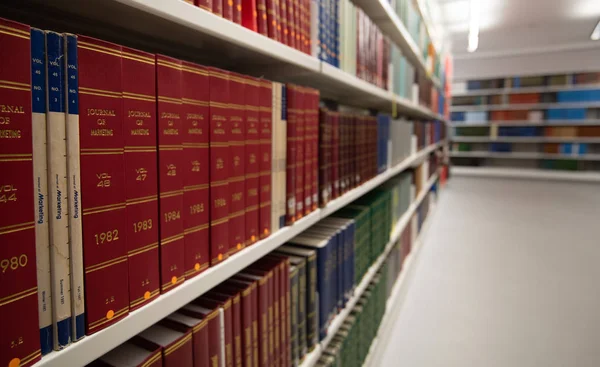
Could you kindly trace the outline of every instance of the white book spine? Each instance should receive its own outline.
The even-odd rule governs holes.
[[[46,112],[46,71],[45,48],[45,35],[43,31],[38,29],[31,29],[32,80],[32,125],[34,190],[35,216],[36,260],[38,291],[38,310],[40,333],[41,354],[48,354],[53,348],[52,317],[52,300],[48,209],[48,186]]]
[[[73,342],[81,339],[85,334],[84,274],[81,208],[80,155],[79,128],[77,50],[77,35],[67,34],[65,38],[65,76],[66,122],[67,159],[68,187],[69,233],[71,271],[72,331]]]
[[[62,34],[51,32],[46,32],[47,90],[47,126],[49,209],[51,270],[52,270],[52,291],[54,334],[54,350],[61,350],[71,342],[71,294],[70,266],[68,202],[67,197],[66,126],[64,91],[64,68],[63,39]]]

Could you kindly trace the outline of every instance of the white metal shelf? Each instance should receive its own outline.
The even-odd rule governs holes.
[[[440,82],[437,77],[429,75],[425,62],[421,56],[421,52],[410,34],[402,22],[393,9],[388,0],[351,0],[367,14],[371,19],[401,50],[403,55],[414,65],[421,71],[430,78],[436,87],[441,88]]]
[[[483,105],[455,106],[450,107],[452,112],[473,112],[477,111],[480,112],[502,110],[524,110],[547,109],[576,108],[600,108],[600,102],[590,101],[588,102],[561,102],[547,103],[521,104],[517,103],[509,104]]]
[[[500,136],[496,138],[492,138],[488,136],[475,137],[471,136],[468,137],[464,136],[455,136],[450,140],[453,142],[492,143],[496,142],[509,143],[530,143],[534,144],[549,143],[577,143],[600,144],[600,137],[508,137]]]
[[[492,125],[505,126],[600,126],[600,119],[589,119],[585,120],[551,120],[539,121],[517,120],[480,121],[478,122],[451,121],[451,127],[488,127]]]
[[[583,90],[600,89],[600,84],[577,84],[573,85],[551,86],[532,87],[512,88],[481,89],[479,90],[471,90],[459,92],[453,92],[451,96],[456,97],[483,96],[486,95],[509,94],[539,93],[545,93],[576,90]]]
[[[117,323],[103,330],[84,338],[61,351],[51,352],[34,366],[39,367],[83,366],[101,356],[193,300],[291,239],[319,221],[364,195],[394,176],[410,167],[412,163],[443,145],[445,141],[440,141],[407,158],[401,163],[332,201],[326,206],[313,212],[290,226],[280,229],[267,238],[241,251],[222,263],[187,281],[175,289],[165,294],[160,295],[156,300],[133,312]]]
[[[390,338],[394,331],[392,326],[395,322],[401,311],[409,287],[412,281],[414,274],[423,246],[424,239],[431,224],[432,217],[435,212],[435,203],[430,206],[427,217],[421,228],[421,230],[412,247],[411,251],[403,263],[401,272],[393,287],[389,297],[386,303],[386,309],[375,338],[372,342],[367,356],[362,367],[381,366],[382,364],[381,358],[384,354],[385,348],[389,347]]]
[[[600,161],[600,154],[571,155],[567,154],[542,153],[540,152],[500,152],[478,151],[463,152],[451,151],[450,153],[450,157],[463,158],[485,158],[508,159],[547,159],[570,160],[593,161]]]
[[[428,181],[422,190],[396,224],[394,231],[391,235],[390,239],[383,252],[371,266],[355,289],[353,297],[348,301],[345,307],[334,319],[328,328],[326,337],[306,356],[300,367],[312,367],[316,365],[323,352],[329,344],[362,295],[378,271],[393,248],[416,211],[438,178],[438,173],[435,173]]]
[[[80,1],[56,0],[48,2],[41,0],[6,0],[0,10],[30,13],[32,8],[36,9],[35,14],[45,13],[50,22],[56,22],[62,28],[102,38],[114,42],[155,52],[160,52],[197,62],[285,82],[293,82],[321,90],[324,97],[358,107],[388,111],[392,111],[392,103],[396,102],[401,113],[417,118],[444,120],[441,116],[418,104],[396,96],[392,93],[369,83],[313,57],[211,13],[180,0],[94,0]]]
[[[529,179],[570,181],[589,182],[600,182],[600,173],[592,172],[570,171],[548,170],[535,169],[515,168],[485,167],[465,167],[453,166],[450,173],[454,176],[483,177],[497,177],[506,178]]]

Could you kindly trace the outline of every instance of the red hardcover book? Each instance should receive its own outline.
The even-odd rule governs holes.
[[[269,37],[268,28],[267,3],[266,0],[255,0],[256,2],[257,25],[257,32],[261,34]]]
[[[246,244],[250,245],[258,241],[260,235],[259,222],[259,194],[258,196],[260,165],[259,159],[260,155],[260,138],[259,129],[260,121],[259,102],[260,80],[246,75],[245,80],[246,85],[245,88],[246,92],[244,96],[246,128],[245,133],[245,179],[246,199],[245,218]]]
[[[195,303],[190,303],[178,310],[177,312],[185,315],[206,321],[208,353],[210,366],[221,366],[221,321],[219,317],[220,309],[219,307],[209,308],[194,304]]]
[[[288,8],[288,0],[279,0],[280,19],[281,29],[281,42],[289,46],[290,44],[290,38],[289,23],[288,16],[289,16],[287,8]]]
[[[310,5],[310,0],[308,1],[304,0],[300,0],[300,17],[301,33],[301,37],[302,41],[301,50],[306,53],[310,53],[310,49],[308,47],[309,42],[310,38],[310,11],[309,13]]]
[[[128,314],[129,306],[128,278],[126,229],[124,147],[125,139],[123,133],[124,115],[122,93],[122,50],[120,46],[83,36],[78,36],[79,88],[80,128],[81,175],[83,219],[85,223],[83,230],[85,281],[86,288],[94,291],[85,292],[86,316],[86,334],[90,335],[114,323]]]
[[[223,15],[223,1],[225,0],[212,0],[212,11],[214,14],[222,17]]]
[[[259,178],[259,196],[260,200],[259,211],[259,227],[261,239],[268,237],[270,235],[271,213],[271,169],[272,165],[271,158],[271,142],[272,136],[271,132],[272,124],[272,82],[264,80],[260,83],[259,101],[260,109],[259,113],[260,121],[259,129],[260,143],[260,160],[259,167],[260,171]]]
[[[242,0],[233,0],[233,21],[237,24],[242,24]]]
[[[258,347],[253,349],[254,360],[258,355],[258,366],[262,367],[266,367],[270,365],[269,340],[269,320],[268,316],[269,294],[269,290],[268,275],[259,275],[242,272],[237,274],[232,279],[256,283],[255,297],[252,301],[256,306],[253,310],[253,346],[255,341]],[[256,331],[254,327],[254,320],[256,320],[257,326]]]
[[[162,347],[155,343],[137,336],[135,336],[86,366],[91,367],[119,367],[125,365],[139,367],[163,367],[162,352]]]
[[[244,101],[245,87],[245,77],[239,74],[231,73],[229,82],[230,96],[229,110],[230,116],[230,131],[229,140],[231,155],[231,177],[229,180],[229,191],[231,192],[230,203],[229,226],[229,255],[233,254],[244,248],[247,240],[247,234],[245,229],[246,209],[245,165],[246,159],[245,145],[247,125],[245,121],[245,115],[246,109]]]
[[[162,321],[137,334],[141,338],[158,345],[162,348],[162,358],[164,367],[194,367],[193,360],[192,329],[177,327],[167,321]]]
[[[224,347],[224,356],[225,358],[224,363],[225,367],[233,367],[234,360],[233,351],[233,336],[232,305],[232,301],[230,298],[222,299],[217,299],[218,297],[204,295],[191,302],[195,305],[211,309],[220,309],[223,314],[223,324],[221,328],[223,331],[224,340],[223,341],[222,347]]]
[[[240,324],[241,346],[240,354],[241,356],[241,362],[243,367],[253,367],[253,338],[252,325],[253,321],[252,316],[253,312],[252,295],[252,290],[257,286],[253,283],[249,283],[241,282],[236,280],[230,279],[217,287],[215,291],[231,295],[238,294],[240,298],[239,304],[240,312]],[[237,354],[236,356],[236,367],[237,365]]]
[[[312,141],[312,124],[310,110],[311,97],[309,88],[303,88],[304,104],[303,108],[304,124],[304,169],[303,178],[304,182],[303,195],[302,199],[304,204],[303,214],[308,215],[312,210],[312,155],[313,157],[312,148],[313,148]]]
[[[233,4],[234,6],[233,0],[222,0],[222,6],[223,18],[227,19],[228,20],[233,21],[234,8]]]
[[[332,199],[338,198],[340,194],[339,190],[340,186],[339,181],[339,114],[334,112],[331,119],[332,127],[331,126],[332,132],[332,162],[331,169],[333,186],[332,189]]]
[[[184,253],[185,257],[184,262],[185,278],[190,278],[199,274],[208,268],[210,263],[209,249],[210,245],[209,234],[209,135],[209,97],[210,93],[208,72],[205,67],[188,62],[182,62],[182,131],[183,153],[182,169],[184,194],[183,199]]]
[[[217,1],[215,0],[195,0],[195,5],[207,11],[212,12],[213,10],[213,1]]]
[[[298,101],[297,97],[298,91],[298,87],[292,84],[286,84],[287,96],[287,128],[286,161],[286,224],[289,225],[293,224],[296,220],[296,198],[295,194],[296,186],[296,174],[295,176],[297,143],[296,132],[296,128],[298,116]]]
[[[129,276],[129,301],[130,311],[138,308],[158,296],[160,291],[158,235],[159,220],[158,215],[158,188],[156,134],[156,70],[155,55],[123,47],[122,73],[123,77],[123,96],[125,136],[125,181],[126,189],[127,241]]]
[[[286,2],[287,18],[288,39],[288,45],[291,47],[296,48],[296,29],[294,13],[294,0],[282,0]]]
[[[304,176],[305,156],[304,152],[305,130],[305,113],[304,109],[305,103],[305,97],[304,88],[298,86],[295,96],[297,105],[296,116],[296,124],[295,128],[296,134],[296,158],[295,162],[296,164],[294,173],[296,177],[295,193],[296,211],[296,219],[301,219],[304,215]]]
[[[280,321],[281,315],[280,311],[281,293],[280,283],[281,281],[279,264],[274,263],[268,259],[262,259],[252,265],[245,270],[253,274],[263,275],[266,271],[273,275],[268,277],[269,296],[270,302],[268,308],[268,316],[270,321],[269,328],[269,343],[273,345],[272,352],[272,357],[273,365],[278,366],[281,360],[281,344]]]
[[[233,364],[237,367],[241,367],[242,365],[243,354],[242,349],[242,323],[241,296],[239,291],[233,291],[224,289],[220,286],[208,292],[203,295],[202,298],[213,299],[222,302],[231,302],[231,321],[230,326],[225,326],[231,329],[232,335],[232,354]]]
[[[265,1],[267,17],[267,33],[268,37],[277,41],[278,41],[277,26],[277,10],[275,4],[276,0],[263,0]]]
[[[274,0],[275,4],[276,26],[276,31],[277,39],[279,42],[284,43],[283,35],[282,22],[282,11],[281,2],[284,0]]]
[[[312,164],[312,171],[313,173],[311,186],[312,200],[312,209],[315,210],[318,208],[318,194],[319,190],[318,187],[319,183],[318,176],[319,169],[318,156],[318,147],[319,143],[318,139],[319,127],[319,109],[320,95],[319,91],[315,89],[311,89],[311,96],[310,111],[312,130],[312,139],[313,155],[311,160]]]
[[[331,160],[329,146],[329,139],[331,127],[329,123],[329,111],[323,108],[321,108],[319,115],[319,170],[319,203],[322,208],[329,202],[329,195],[328,184],[330,179],[329,170],[329,165]]]
[[[280,358],[282,366],[289,364],[290,352],[290,339],[288,335],[289,330],[291,333],[289,322],[290,309],[291,307],[288,301],[289,295],[289,261],[286,257],[270,254],[261,260],[275,263],[279,271],[278,293],[279,297],[279,326],[277,329],[279,334],[280,344]]]
[[[2,107],[0,111],[0,167],[2,174],[0,189],[0,253],[2,271],[0,273],[0,322],[3,331],[0,336],[0,364],[4,366],[30,366],[40,359],[41,354],[38,316],[35,231],[34,226],[34,206],[32,126],[31,59],[30,26],[0,18],[0,42],[5,50],[10,50],[10,55],[0,59],[0,94],[2,98]]]
[[[206,319],[197,318],[177,312],[174,312],[161,321],[169,324],[169,327],[186,331],[191,330],[192,334],[192,344],[193,366],[196,367],[209,367],[210,363],[208,347],[208,323]]]
[[[300,51],[302,51],[303,50],[302,45],[302,34],[300,14],[300,0],[292,0],[293,8],[293,12],[295,31],[295,48]]]
[[[211,265],[216,265],[228,257],[229,245],[229,225],[228,220],[231,195],[228,182],[231,176],[231,157],[229,141],[230,130],[229,87],[229,73],[220,69],[209,67],[210,89],[210,197],[210,232],[211,244],[210,251]]]
[[[242,0],[241,7],[241,17],[242,17],[241,21],[243,26],[253,31],[258,32],[258,21],[257,4],[257,0]]]
[[[184,231],[182,213],[184,213],[183,200],[183,178],[185,170],[183,165],[182,82],[181,61],[162,55],[157,55],[157,85],[158,147],[159,151],[158,158],[159,204],[160,225],[159,229],[160,243],[161,292],[166,292],[181,284],[185,280]]]

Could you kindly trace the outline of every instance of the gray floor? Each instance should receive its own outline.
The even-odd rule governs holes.
[[[393,335],[383,356],[383,366],[435,367],[494,367],[531,366],[555,367],[600,367],[600,185],[575,183],[454,177],[442,193],[417,264],[416,272],[398,317],[395,321]]]

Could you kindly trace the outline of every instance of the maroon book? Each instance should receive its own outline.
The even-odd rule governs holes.
[[[223,18],[227,19],[228,20],[233,21],[234,10],[234,6],[233,0],[222,0],[222,6]]]
[[[206,319],[197,318],[177,312],[175,312],[166,317],[162,322],[169,323],[169,327],[186,331],[191,330],[192,334],[192,347],[193,363],[194,367],[210,367],[210,363],[208,347],[208,323]]]
[[[220,312],[220,307],[217,306],[213,307],[206,307],[192,303],[189,303],[176,312],[199,319],[202,319],[206,321],[208,353],[209,356],[210,366],[221,366],[222,345],[221,334],[222,323],[219,316]]]
[[[242,0],[233,0],[233,22],[237,24],[242,24]]]
[[[183,196],[184,256],[185,277],[189,279],[208,269],[210,263],[209,216],[209,129],[209,81],[208,72],[205,67],[187,62],[182,62],[182,114],[183,158],[182,167],[184,191]]]
[[[184,171],[183,167],[182,100],[182,80],[181,61],[162,55],[157,55],[157,84],[158,148],[159,152],[158,159],[159,203],[160,225],[159,229],[160,243],[160,258],[161,292],[166,292],[181,284],[185,280],[184,231],[182,214],[183,210],[183,179]]]
[[[287,96],[287,130],[286,153],[286,224],[289,225],[293,224],[296,220],[296,198],[295,194],[296,186],[296,177],[295,173],[297,144],[296,129],[299,108],[297,94],[298,96],[298,87],[292,84],[286,84]]]
[[[123,133],[124,117],[122,93],[122,46],[78,35],[79,108],[80,112],[80,150],[82,203],[85,282],[86,288],[95,291],[85,292],[86,318],[86,334],[90,335],[116,322],[127,315],[129,310],[128,266],[127,257],[126,227],[124,145],[125,141]]]
[[[195,0],[195,5],[201,8],[210,12],[214,11],[213,10],[213,1],[217,1],[215,0]]]
[[[258,27],[257,0],[242,0],[241,7],[242,5],[242,23],[241,23],[244,27],[249,29],[255,32],[258,32]]]
[[[175,327],[169,322],[161,321],[138,334],[139,337],[160,346],[162,350],[163,367],[194,367],[193,360],[192,329]]]
[[[212,11],[214,14],[222,17],[223,15],[223,1],[225,0],[212,0]]]
[[[222,302],[231,301],[231,321],[232,341],[233,363],[236,367],[241,367],[243,358],[242,343],[242,314],[241,295],[239,291],[233,291],[230,289],[224,289],[221,284],[220,286],[206,293],[202,296],[203,298],[212,299]]]
[[[231,297],[223,297],[205,294],[193,301],[193,304],[196,305],[212,309],[213,308],[220,308],[223,314],[223,323],[222,328],[224,337],[222,347],[224,348],[225,362],[225,367],[233,367],[234,363],[234,343],[233,336],[234,334],[233,325],[232,301]]]
[[[154,55],[140,51],[123,47],[122,71],[123,75],[123,95],[125,138],[125,170],[128,262],[129,278],[129,301],[130,311],[139,308],[159,295],[160,286],[158,236],[159,221],[158,210],[158,188],[157,151],[156,143],[157,135],[156,96],[156,64]]]
[[[247,124],[245,120],[246,110],[244,97],[245,91],[245,77],[240,74],[230,73],[229,87],[230,91],[230,101],[229,105],[230,117],[230,129],[229,142],[231,154],[231,176],[229,180],[230,202],[229,227],[229,255],[233,254],[239,251],[245,247],[247,234],[245,229],[246,211],[246,199],[245,170],[246,154],[245,149]]]
[[[259,208],[259,222],[260,238],[263,239],[269,236],[271,231],[271,175],[272,165],[271,161],[272,117],[272,82],[265,80],[260,83],[259,98],[259,117],[260,155],[259,167],[260,171],[259,178],[259,197],[260,201]]]
[[[318,90],[308,88],[308,95],[309,101],[308,103],[307,112],[310,123],[311,129],[310,141],[312,150],[312,155],[310,159],[311,169],[310,195],[311,205],[311,211],[315,210],[319,207],[318,192],[319,180],[318,176],[319,172],[318,153],[319,139],[318,135],[319,131],[319,110],[320,94]]]
[[[210,212],[210,237],[211,241],[210,252],[211,265],[216,265],[228,257],[229,247],[229,225],[228,220],[230,212],[230,204],[231,194],[229,188],[229,180],[231,175],[230,127],[230,111],[229,72],[212,67],[209,68],[210,98],[210,198],[211,205]]]
[[[268,29],[268,25],[267,18],[268,20],[267,11],[267,7],[266,0],[256,0],[257,27],[257,31],[261,34],[268,37],[269,36]]]
[[[226,288],[229,287],[241,291],[242,312],[243,336],[242,340],[244,353],[243,364],[246,367],[258,367],[260,355],[259,352],[259,337],[258,328],[259,318],[257,281],[240,278],[230,278],[221,285]]]
[[[280,345],[279,352],[281,365],[287,365],[290,357],[289,352],[290,344],[290,340],[288,336],[289,322],[289,310],[290,306],[287,300],[289,296],[289,261],[286,257],[270,254],[258,261],[258,263],[263,263],[267,266],[272,266],[274,265],[277,270],[277,279],[278,277],[277,287],[279,314],[278,327],[276,327],[276,331],[279,335]]]
[[[34,225],[34,204],[32,126],[32,88],[30,26],[0,18],[0,43],[3,47],[4,57],[0,59],[0,94],[2,98],[2,107],[0,117],[0,166],[2,178],[0,193],[0,262],[2,270],[0,274],[0,324],[2,328],[0,339],[0,366],[31,366],[41,358],[40,331],[38,323],[38,311],[35,232]]]
[[[340,165],[339,146],[340,135],[339,128],[339,114],[336,112],[331,112],[331,124],[332,136],[331,147],[332,161],[331,165],[332,187],[332,199],[338,198],[340,194],[340,188],[339,165]]]
[[[242,366],[247,367],[253,367],[252,322],[252,308],[253,308],[251,295],[254,283],[244,283],[231,279],[216,287],[215,291],[220,293],[234,296],[239,295],[239,310],[240,324],[239,328],[240,332],[240,361]],[[235,299],[234,302],[234,315],[236,314],[235,307]],[[236,367],[238,360],[236,351]],[[235,316],[234,317],[234,324],[235,322]]]
[[[259,160],[260,152],[260,137],[259,130],[260,120],[259,102],[260,80],[246,75],[245,80],[245,88],[246,92],[244,97],[246,126],[245,124],[245,178],[246,200],[245,217],[246,245],[250,245],[258,241],[260,235],[259,224],[259,197],[258,193],[259,183],[260,164]]]
[[[297,86],[295,95],[296,105],[296,114],[295,131],[296,147],[295,166],[294,175],[296,176],[295,193],[295,201],[296,205],[295,214],[297,220],[304,216],[304,175],[305,157],[304,152],[305,130],[305,95],[304,88]]]

